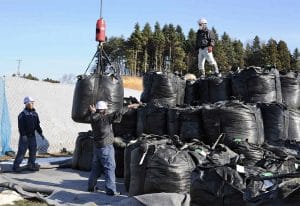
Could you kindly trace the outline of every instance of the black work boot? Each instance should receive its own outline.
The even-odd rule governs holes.
[[[27,170],[32,171],[39,171],[40,167],[40,165],[36,164],[28,164],[27,166]]]
[[[117,196],[121,194],[120,192],[114,191],[116,192],[109,190],[106,192],[106,195],[113,196]]]
[[[199,78],[205,78],[205,72],[203,70],[199,70]]]

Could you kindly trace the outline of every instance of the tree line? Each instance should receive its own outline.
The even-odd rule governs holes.
[[[196,36],[197,31],[190,29],[186,37],[179,25],[175,26],[172,24],[165,24],[162,28],[157,21],[152,29],[149,23],[147,22],[142,29],[138,23],[135,24],[134,29],[129,38],[119,37],[110,37],[104,45],[104,49],[109,55],[111,61],[119,63],[124,63],[132,75],[138,75],[146,72],[150,70],[161,71],[168,69],[171,71],[177,71],[183,73],[191,72],[192,73],[197,71],[197,57],[198,51],[195,50]],[[258,36],[254,37],[253,41],[248,43],[244,46],[240,40],[231,38],[225,31],[220,37],[215,28],[212,28],[216,36],[216,43],[213,52],[221,72],[225,72],[237,68],[243,68],[249,66],[257,66],[262,67],[271,66],[275,67],[279,70],[300,70],[300,53],[297,47],[291,54],[287,45],[283,40],[277,41],[271,38],[267,42],[263,42]],[[209,66],[206,66],[207,71],[211,69]]]

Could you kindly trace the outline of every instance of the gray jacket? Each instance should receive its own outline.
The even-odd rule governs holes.
[[[215,44],[215,35],[213,31],[207,29],[205,30],[200,30],[200,28],[197,32],[196,43],[196,49],[198,50],[199,48],[203,49],[209,46],[214,46]]]

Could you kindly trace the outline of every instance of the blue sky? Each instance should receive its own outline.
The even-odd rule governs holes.
[[[86,67],[96,50],[97,42],[95,42],[95,24],[99,16],[99,10],[100,0],[0,0],[0,75],[10,75],[17,72],[17,59],[22,59],[21,66],[21,73],[31,73],[40,78],[47,78],[60,79],[63,75],[72,73],[76,75],[83,73]],[[103,0],[103,15],[107,25],[107,37],[122,35],[127,38],[131,33],[137,21],[142,27],[147,21],[153,26],[156,21],[162,25],[171,23],[182,27],[185,34],[192,28],[197,31],[197,20],[202,17],[207,18],[210,29],[213,25],[221,35],[225,31],[233,38],[241,40],[244,44],[258,35],[263,42],[272,38],[285,41],[291,51],[300,47],[300,0],[262,0],[258,1],[252,0],[137,0]]]

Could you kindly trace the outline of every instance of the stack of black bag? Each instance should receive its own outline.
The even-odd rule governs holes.
[[[300,81],[297,73],[291,72],[280,73],[275,69],[265,69],[257,67],[250,67],[239,72],[232,73],[222,77],[209,76],[195,80],[185,80],[178,76],[170,73],[148,72],[143,77],[144,90],[141,96],[142,105],[137,109],[133,109],[126,113],[120,123],[113,123],[114,131],[118,141],[115,145],[118,177],[124,177],[125,185],[130,196],[134,196],[149,193],[189,193],[191,197],[191,205],[270,205],[276,203],[293,205],[300,200],[300,178],[298,167],[300,163],[299,148],[300,136]]]

